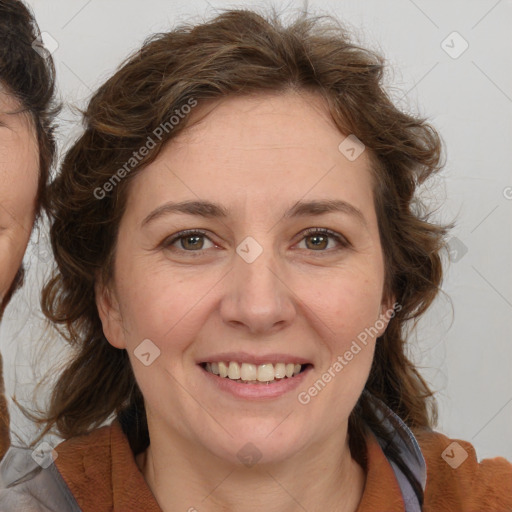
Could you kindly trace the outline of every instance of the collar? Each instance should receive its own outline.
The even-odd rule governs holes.
[[[383,425],[389,433],[401,459],[413,476],[420,484],[424,492],[426,487],[427,475],[426,463],[418,442],[411,430],[396,413],[391,410],[386,404],[365,390],[364,392],[371,406]],[[367,442],[369,468],[367,476],[367,484],[370,479],[370,465],[373,457],[373,462],[381,461],[381,455],[385,457],[394,474],[395,479],[398,484],[403,503],[401,509],[393,508],[393,510],[405,510],[405,512],[421,512],[421,507],[417,497],[408,479],[395,462],[385,455],[384,451],[387,447],[388,441],[378,437],[372,432],[373,444]],[[375,442],[379,444],[380,450],[375,446]],[[384,492],[381,487],[380,494]],[[375,510],[374,507],[367,510]]]
[[[114,421],[110,426],[100,428],[87,435],[71,439],[62,443],[56,448],[58,455],[55,465],[78,503],[85,510],[104,510],[107,504],[117,510],[144,510],[148,512],[162,512],[137,465],[127,439],[118,421]],[[373,512],[377,510],[392,510],[398,512],[415,512],[420,510],[418,501],[406,477],[394,463],[388,459],[384,452],[387,443],[371,432],[366,436],[367,456],[367,471],[365,488],[357,512]],[[426,464],[418,443],[412,432],[398,416],[380,400],[368,394],[373,408],[391,432],[402,459],[425,490],[426,483]]]

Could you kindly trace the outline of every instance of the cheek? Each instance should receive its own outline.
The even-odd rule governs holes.
[[[294,289],[301,301],[317,316],[319,324],[323,324],[323,330],[332,343],[341,347],[350,339],[356,336],[364,329],[374,325],[379,318],[381,307],[383,279],[376,265],[370,272],[366,269],[353,267],[349,269],[331,269],[324,279],[320,280],[310,279],[304,279],[303,286]]]
[[[22,262],[23,256],[27,246],[35,219],[35,207],[38,183],[38,174],[37,159],[31,154],[35,149],[22,149],[19,142],[6,151],[4,145],[0,145],[0,295],[4,294],[9,287]],[[14,157],[18,150],[20,156]],[[21,157],[26,155],[26,159]]]
[[[29,236],[26,232],[20,230],[12,235],[0,232],[0,297],[4,296],[8,290],[14,278],[22,263],[23,255],[27,245]]]
[[[120,307],[127,350],[135,378],[145,399],[147,407],[157,415],[164,411],[182,409],[190,400],[190,396],[186,390],[192,391],[190,382],[183,388],[183,383],[187,382],[187,375],[183,373],[189,365],[189,351],[193,346],[194,340],[198,339],[211,311],[208,300],[202,300],[208,289],[206,280],[198,278],[188,280],[177,274],[173,279],[168,269],[165,273],[161,268],[144,265],[139,268],[135,266],[125,267],[122,272],[131,279],[119,280],[116,287],[121,298]]]
[[[374,355],[377,333],[382,326],[379,322],[381,288],[374,283],[367,283],[363,287],[359,278],[350,279],[346,276],[343,280],[331,282],[330,293],[316,294],[315,313],[322,320],[317,322],[317,332],[319,336],[319,358],[321,362],[312,381],[297,391],[297,400],[304,408],[304,413],[312,416],[325,414],[328,410],[328,415],[322,427],[326,432],[337,427],[339,418],[347,418],[355,405],[364,387],[369,375]]]
[[[177,271],[174,276],[168,268],[165,272],[157,265],[147,264],[138,266],[136,263],[123,268],[119,267],[119,275],[131,276],[127,279],[118,279],[117,289],[121,298],[120,307],[124,330],[127,336],[127,345],[132,351],[145,339],[150,339],[164,353],[178,353],[196,334],[204,323],[203,312],[207,301],[201,301],[210,286],[208,280],[196,275],[189,280]]]
[[[129,336],[128,343],[133,347],[146,338],[154,339],[156,344],[165,344],[172,338],[174,347],[182,339],[190,338],[197,334],[222,299],[218,294],[223,285],[222,278],[225,272],[208,268],[190,267],[170,268],[166,262],[149,262],[144,259],[122,259],[118,261],[116,273],[124,326]],[[320,337],[338,350],[342,350],[346,343],[366,329],[374,325],[379,317],[382,292],[382,280],[377,263],[372,269],[369,264],[344,268],[314,269],[306,273],[289,273],[287,279],[289,288],[294,291],[284,298],[292,302],[296,313],[294,322],[299,323],[306,321],[320,333]]]

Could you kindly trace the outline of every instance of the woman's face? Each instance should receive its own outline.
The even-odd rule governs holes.
[[[345,138],[334,125],[323,101],[315,95],[289,93],[223,99],[208,115],[182,133],[132,182],[118,236],[113,284],[109,293],[98,293],[98,304],[106,336],[114,346],[126,349],[145,400],[151,437],[169,435],[196,450],[205,450],[229,461],[241,463],[243,454],[275,462],[344,438],[348,417],[364,387],[370,370],[376,337],[382,334],[387,323],[380,318],[391,306],[383,303],[384,268],[367,153],[337,148]],[[270,383],[247,383],[208,373],[203,363],[242,363],[242,378],[275,379]],[[294,363],[307,363],[306,371],[291,378],[282,373]],[[177,209],[171,205],[188,201],[214,203],[217,207],[200,205]],[[314,208],[312,202],[338,201],[338,209]],[[333,235],[304,233],[308,228],[332,230]],[[229,376],[237,379],[237,365],[231,364]],[[178,238],[184,229],[198,233]],[[274,366],[250,366],[276,362]]]
[[[5,92],[0,85],[0,314],[3,301],[21,264],[34,222],[37,190],[38,190],[39,166],[38,145],[34,126],[28,114],[12,114],[20,108],[18,101],[11,95]]]

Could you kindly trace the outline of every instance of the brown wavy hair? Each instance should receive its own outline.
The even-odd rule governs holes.
[[[416,208],[415,188],[442,167],[442,144],[438,133],[426,120],[398,110],[383,86],[384,57],[353,43],[348,30],[329,16],[314,16],[303,11],[285,26],[277,13],[261,14],[241,8],[224,12],[201,24],[183,24],[171,31],[152,36],[96,91],[84,113],[85,131],[66,153],[60,173],[51,187],[51,240],[58,269],[45,286],[42,298],[43,312],[75,349],[75,355],[56,383],[45,419],[47,429],[55,425],[62,437],[69,438],[92,430],[114,415],[121,420],[135,454],[145,449],[149,442],[142,395],[134,378],[126,351],[112,347],[104,336],[95,301],[95,281],[110,282],[119,221],[126,206],[127,191],[133,177],[158,156],[163,146],[187,127],[187,118],[166,133],[128,175],[99,200],[95,194],[173,113],[193,98],[198,101],[262,92],[313,91],[326,99],[332,116],[342,134],[355,134],[366,146],[373,160],[375,205],[386,267],[385,294],[401,304],[383,336],[377,342],[373,365],[365,389],[383,401],[412,428],[431,428],[436,420],[436,409],[431,390],[406,355],[406,323],[419,317],[429,307],[438,292],[442,277],[441,253],[447,228],[433,223]],[[354,457],[364,465],[364,430],[368,424],[378,431],[380,426],[364,392],[349,419],[350,445]]]

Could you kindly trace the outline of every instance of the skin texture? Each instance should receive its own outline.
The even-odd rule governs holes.
[[[38,181],[38,146],[34,127],[30,117],[26,114],[13,114],[20,106],[18,101],[0,88],[0,320],[7,304],[7,300],[12,290],[13,282],[20,268],[34,222]],[[9,420],[3,382],[2,359],[0,354],[0,460],[9,446]]]
[[[299,504],[309,511],[356,511],[366,480],[362,469],[350,456],[346,423],[368,377],[376,341],[374,337],[307,405],[300,404],[296,395],[312,386],[351,345],[357,335],[381,319],[394,301],[383,301],[384,266],[373,199],[372,182],[367,151],[351,163],[337,148],[345,137],[335,126],[322,99],[310,93],[288,93],[227,98],[191,113],[195,123],[168,144],[156,160],[134,178],[119,232],[112,283],[97,286],[97,303],[105,334],[111,345],[127,350],[146,404],[151,444],[136,460],[164,512],[198,506],[201,510],[296,511]],[[236,398],[218,390],[197,365],[207,355],[239,350],[253,354],[286,353],[306,358],[314,367],[298,389],[274,399],[257,402]],[[219,220],[175,213],[160,216],[141,228],[142,220],[165,202],[200,199],[218,203],[231,210],[231,216]],[[334,199],[346,201],[362,212],[364,223],[354,215],[338,212],[286,219],[282,214],[299,201]],[[264,251],[253,263],[246,263],[235,250],[248,235],[255,239]],[[160,356],[145,367],[133,353],[144,339],[149,339],[160,349]],[[262,455],[257,465],[248,468],[241,464],[236,453],[250,441]],[[329,228],[349,240],[348,247],[331,237],[315,242],[315,235],[304,236],[306,228]],[[202,239],[180,239],[163,247],[162,242],[185,229],[204,229],[208,234]],[[377,335],[381,335],[387,324],[385,318]]]
[[[36,197],[38,182],[38,156],[37,141],[34,126],[28,114],[11,114],[19,108],[19,102],[12,96],[0,90],[0,270],[0,297],[4,297],[7,293],[14,278],[20,267],[28,242],[35,218]]]

